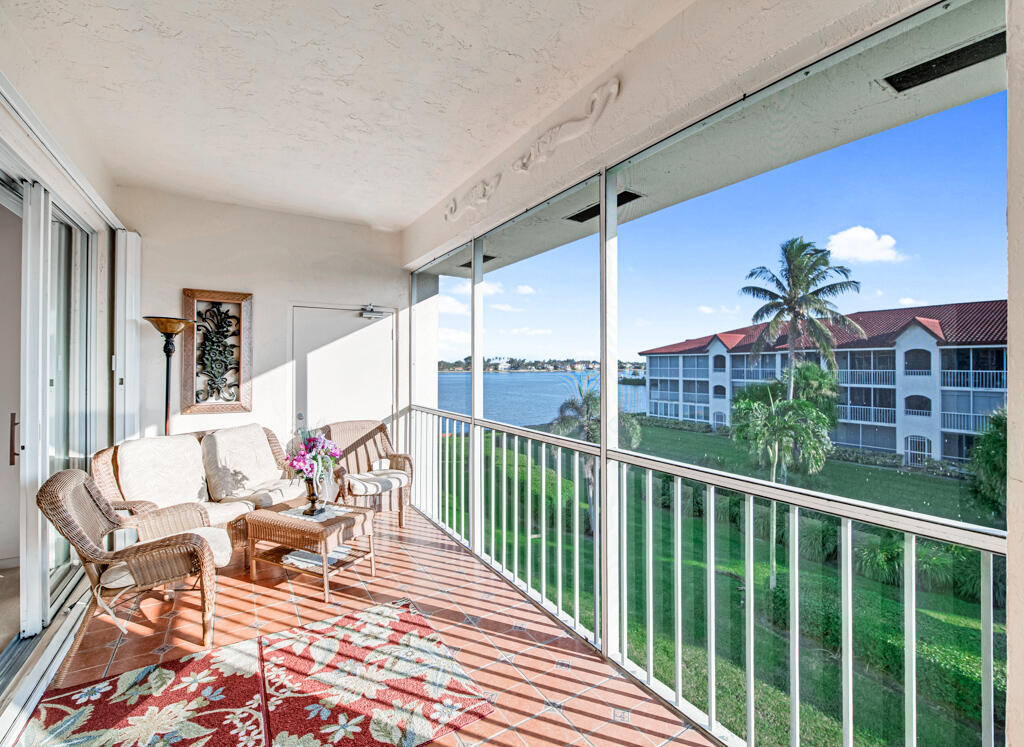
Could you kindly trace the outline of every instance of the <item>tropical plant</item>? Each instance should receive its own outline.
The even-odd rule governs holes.
[[[784,474],[794,459],[809,474],[817,473],[824,467],[825,461],[832,448],[827,417],[812,404],[802,400],[777,400],[768,389],[768,403],[752,397],[734,399],[732,411],[732,439],[744,442],[760,464],[770,466],[770,480],[776,483],[780,469]],[[776,583],[776,504],[772,502],[770,561],[771,587]]]
[[[1005,513],[1007,481],[1007,414],[1005,409],[1000,409],[990,416],[988,428],[976,440],[970,457],[971,481],[971,493],[982,503],[1001,516]]]
[[[748,272],[747,279],[764,281],[767,286],[749,285],[741,288],[739,292],[764,302],[751,318],[754,324],[765,323],[753,346],[752,353],[756,356],[774,344],[785,330],[790,365],[794,364],[797,340],[806,336],[832,368],[836,368],[834,352],[835,341],[831,327],[842,329],[861,337],[865,336],[863,329],[855,322],[838,311],[831,300],[847,292],[859,292],[860,282],[849,279],[851,272],[846,266],[832,264],[829,251],[797,237],[780,244],[779,271],[775,272],[766,266],[757,267]],[[794,399],[795,377],[790,376],[788,383],[788,399]]]

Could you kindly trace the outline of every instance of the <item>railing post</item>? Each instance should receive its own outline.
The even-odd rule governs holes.
[[[904,542],[904,653],[905,745],[909,747],[916,745],[917,731],[917,702],[916,695],[917,685],[916,660],[917,637],[916,614],[916,536],[910,533],[904,533]]]
[[[625,650],[625,641],[618,641],[617,626],[612,623],[620,617],[619,606],[625,602],[619,599],[619,561],[617,550],[618,526],[620,511],[618,468],[608,459],[608,449],[618,446],[618,317],[617,181],[615,175],[602,170],[600,177],[600,317],[601,339],[601,430],[598,472],[600,509],[599,529],[595,528],[595,551],[600,556],[595,561],[595,570],[599,569],[601,610],[599,629],[594,631],[601,642],[602,653],[610,658],[620,649]]]
[[[853,705],[853,611],[852,585],[853,581],[852,544],[852,520],[848,518],[840,518],[840,533],[841,617],[842,717],[843,747],[852,747],[854,742]]]
[[[483,361],[482,356],[483,316],[482,269],[483,238],[473,240],[471,300],[471,422],[469,428],[469,513],[468,542],[474,553],[481,555],[483,550],[483,502],[484,498],[483,471],[483,428],[477,426],[477,420],[483,418]]]

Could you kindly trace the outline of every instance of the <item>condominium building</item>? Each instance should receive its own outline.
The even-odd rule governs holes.
[[[967,458],[977,435],[987,429],[990,413],[1006,404],[1007,301],[997,300],[856,312],[849,315],[864,331],[864,337],[833,327],[839,388],[838,425],[831,438],[838,445],[904,454],[910,464],[928,458],[960,461]],[[787,364],[788,343],[785,327],[776,341],[756,356],[752,351],[764,324],[724,331],[640,352],[647,362],[648,415],[656,417],[709,423],[713,428],[730,424],[732,396],[749,383],[781,379]],[[822,361],[805,337],[796,342],[802,358]]]

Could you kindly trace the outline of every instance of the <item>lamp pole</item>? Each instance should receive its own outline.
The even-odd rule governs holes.
[[[143,318],[150,322],[153,326],[164,338],[163,351],[166,359],[165,380],[165,406],[164,429],[165,436],[169,434],[171,371],[171,360],[175,351],[174,338],[190,325],[194,325],[194,321],[180,318],[168,317],[147,316]]]

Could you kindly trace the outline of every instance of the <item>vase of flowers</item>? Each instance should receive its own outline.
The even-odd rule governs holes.
[[[299,444],[290,455],[287,464],[294,472],[305,480],[309,507],[302,513],[312,516],[324,511],[322,507],[318,508],[324,483],[333,475],[337,462],[341,457],[341,450],[336,444],[319,433],[300,431]]]

